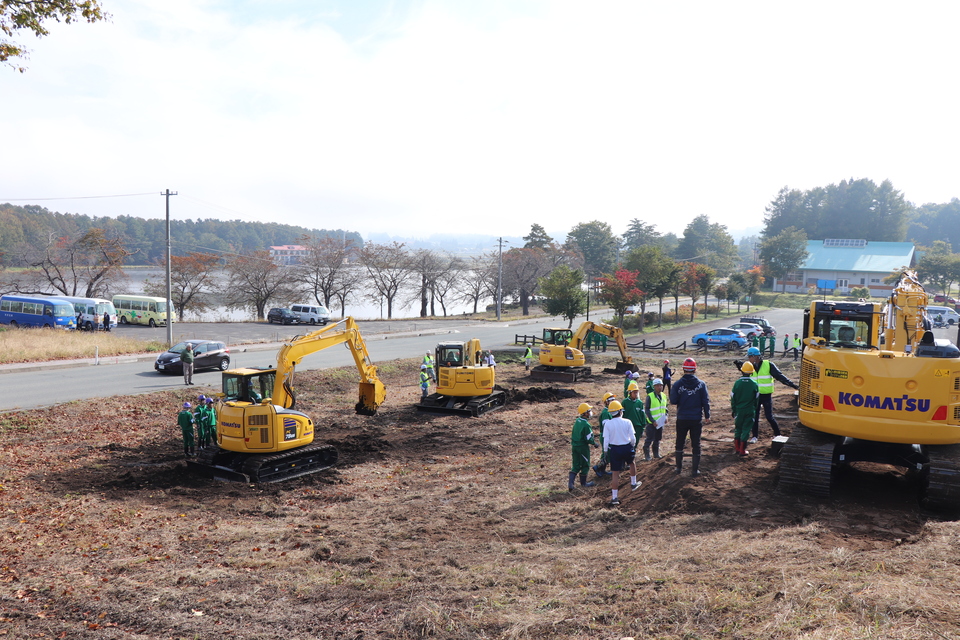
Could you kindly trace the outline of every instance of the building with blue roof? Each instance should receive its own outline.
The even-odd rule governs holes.
[[[807,245],[808,258],[796,271],[788,274],[782,279],[774,279],[773,290],[796,293],[806,293],[812,288],[817,290],[819,281],[836,282],[832,288],[839,293],[848,293],[852,287],[868,286],[872,296],[886,297],[894,285],[883,283],[883,279],[905,267],[913,268],[917,257],[915,245],[909,242],[883,242],[860,239],[826,239],[822,240],[808,240]]]

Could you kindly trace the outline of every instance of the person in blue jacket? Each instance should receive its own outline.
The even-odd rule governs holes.
[[[710,401],[706,384],[695,376],[697,365],[693,358],[687,358],[682,365],[683,375],[673,386],[670,393],[670,403],[677,406],[676,415],[676,472],[679,476],[682,471],[682,463],[687,436],[689,435],[691,443],[692,460],[691,477],[700,476],[701,442],[702,425],[710,421]]]

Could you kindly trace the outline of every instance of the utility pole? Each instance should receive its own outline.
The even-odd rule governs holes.
[[[166,243],[167,247],[166,254],[166,302],[167,308],[166,312],[167,342],[169,347],[173,346],[172,317],[172,292],[171,269],[171,244],[170,221],[170,195],[178,195],[177,191],[172,193],[168,188],[167,190],[159,195],[165,196],[166,202]]]
[[[501,320],[502,287],[502,252],[503,238],[501,237],[497,239],[499,244],[498,263],[498,271],[497,294],[497,303],[496,307],[497,315],[497,321]]]

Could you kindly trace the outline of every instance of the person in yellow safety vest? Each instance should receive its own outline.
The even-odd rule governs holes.
[[[791,345],[793,352],[794,357],[794,361],[798,361],[800,351],[802,344],[798,333],[795,333],[793,337]]]
[[[755,369],[751,377],[755,380],[759,388],[759,399],[757,404],[750,443],[756,443],[759,436],[759,419],[761,406],[763,409],[765,418],[770,425],[775,436],[781,435],[777,421],[773,415],[772,402],[772,396],[774,389],[774,380],[778,381],[794,389],[798,389],[798,385],[785,376],[772,361],[763,359],[759,349],[752,347],[747,350],[747,359]],[[735,360],[739,370],[743,363]]]
[[[645,461],[651,461],[651,445],[653,457],[659,459],[663,457],[660,453],[660,444],[663,434],[663,430],[668,418],[669,398],[663,394],[664,385],[661,379],[655,378],[652,383],[653,391],[647,395],[645,402],[645,412],[648,422],[645,428],[645,439],[643,447]]]
[[[533,354],[531,346],[527,344],[523,359],[524,357],[525,369],[529,371],[531,363],[533,359]]]
[[[426,351],[424,356],[422,364],[426,366],[426,370],[429,376],[435,384],[437,380],[435,369],[434,362],[430,352]]]

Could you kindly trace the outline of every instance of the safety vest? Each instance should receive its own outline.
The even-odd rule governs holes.
[[[432,358],[428,355],[424,355],[423,360],[423,364],[426,364],[428,368],[433,368],[433,362]]]
[[[655,423],[659,421],[660,418],[666,414],[668,399],[661,393],[659,397],[655,392],[648,395],[648,398],[650,402],[650,413]]]
[[[524,353],[524,358],[532,358],[533,356],[531,347],[528,345],[526,348],[525,355]]]
[[[420,385],[423,387],[429,384],[430,377],[429,376],[426,371],[421,371],[420,374]]]
[[[792,347],[795,348],[799,349],[801,346],[801,340],[799,337],[795,337],[792,342]]]
[[[760,394],[772,394],[774,389],[774,380],[770,372],[770,362],[766,360],[763,360],[760,365],[759,369],[754,372],[751,377],[757,382]]]

